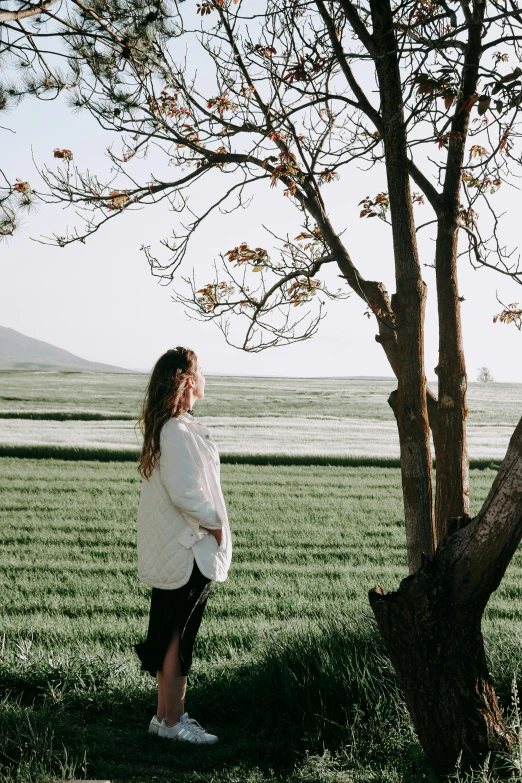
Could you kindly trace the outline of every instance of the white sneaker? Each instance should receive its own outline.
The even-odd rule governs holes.
[[[149,733],[152,734],[158,735],[159,729],[161,725],[162,722],[159,721],[156,715],[154,715],[150,722],[148,730]]]
[[[195,719],[189,718],[188,713],[184,713],[179,722],[169,727],[164,720],[160,726],[158,732],[158,736],[177,741],[186,741],[195,744],[214,744],[218,742],[218,737],[205,731]]]

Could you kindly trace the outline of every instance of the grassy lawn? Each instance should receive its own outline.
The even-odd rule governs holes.
[[[186,706],[189,712],[221,737],[218,746],[201,750],[163,743],[145,733],[155,706],[155,686],[151,676],[141,673],[131,645],[145,637],[150,589],[136,580],[135,519],[140,486],[133,464],[0,459],[0,555],[2,628],[5,634],[0,664],[0,780],[47,782],[51,776],[105,778],[115,781],[235,782],[294,781],[381,782],[431,780],[373,623],[366,599],[368,589],[378,583],[392,590],[406,573],[399,470],[388,468],[223,465],[222,478],[234,534],[234,560],[228,581],[214,587],[196,646]],[[489,608],[485,626],[492,667],[503,703],[509,703],[511,679],[522,664],[522,557],[517,555]],[[471,471],[474,512],[487,492],[494,472]]]

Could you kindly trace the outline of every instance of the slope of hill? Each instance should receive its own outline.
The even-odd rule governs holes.
[[[27,336],[12,329],[0,326],[0,370],[64,371],[102,372],[111,373],[124,373],[132,371],[119,367],[88,361],[58,347],[34,338]]]

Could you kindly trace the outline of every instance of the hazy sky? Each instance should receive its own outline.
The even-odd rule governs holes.
[[[252,355],[228,346],[216,326],[188,319],[181,306],[171,301],[171,286],[163,287],[152,277],[139,245],[145,244],[159,250],[159,240],[169,235],[176,224],[176,216],[162,204],[122,215],[89,239],[85,245],[75,244],[63,249],[43,245],[32,240],[80,224],[72,209],[42,205],[37,213],[29,214],[14,238],[0,246],[0,324],[56,345],[88,359],[146,371],[166,348],[184,343],[196,350],[207,373],[284,375],[295,376],[392,375],[381,348],[374,340],[376,325],[364,316],[365,305],[354,295],[347,300],[328,304],[328,314],[313,340]],[[103,149],[117,138],[101,130],[86,113],[75,114],[61,101],[46,103],[29,100],[2,117],[2,166],[11,179],[27,180],[35,189],[42,188],[31,155],[38,165],[62,165],[52,159],[55,147],[72,149],[78,167],[95,171],[108,168]],[[522,334],[512,327],[492,323],[493,315],[500,309],[495,297],[496,290],[503,302],[522,300],[519,286],[489,270],[473,271],[464,258],[459,271],[468,373],[474,381],[479,366],[488,365],[497,380],[522,382]],[[271,250],[273,243],[263,224],[280,234],[294,236],[300,231],[298,213],[283,195],[283,187],[272,190],[267,187],[247,211],[212,218],[194,239],[182,272],[190,276],[194,267],[197,284],[211,281],[213,259],[242,241]],[[358,202],[364,197],[386,189],[383,172],[354,170],[323,191],[337,230],[345,230],[346,245],[364,277],[382,280],[393,292],[393,266],[389,228],[376,220],[360,220]],[[432,378],[437,359],[436,314],[434,296],[434,270],[424,268],[428,291],[426,363],[428,378]],[[433,263],[433,243],[427,238],[421,242],[423,264]],[[522,204],[518,189],[499,193],[499,201]],[[515,244],[520,229],[513,224],[505,234],[508,244]],[[151,161],[151,172],[161,177],[167,176]],[[428,206],[420,218],[430,220]],[[198,196],[202,205],[208,193]],[[334,276],[335,286],[343,284]]]

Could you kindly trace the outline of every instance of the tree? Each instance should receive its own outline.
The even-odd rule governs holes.
[[[64,4],[61,0],[42,0],[36,3],[25,0],[13,0],[9,9],[0,9],[0,65],[3,75],[0,85],[0,112],[6,111],[26,96],[30,95],[43,100],[55,100],[63,91],[74,86],[74,75],[72,70],[62,68],[62,63],[68,64],[72,53],[67,50],[67,38],[74,33],[81,33],[83,28],[82,15],[90,16],[90,12],[82,3],[71,0]],[[24,213],[30,211],[34,205],[35,195],[29,183],[18,179],[13,183],[5,171],[0,167],[0,241],[13,236]],[[69,12],[69,2],[78,11],[74,21]],[[48,29],[49,20],[53,25],[52,30]],[[0,127],[0,131],[6,131],[6,127]]]
[[[0,113],[10,109],[26,96],[32,96],[45,101],[51,101],[75,87],[79,61],[75,62],[74,43],[80,38],[93,47],[111,48],[112,25],[116,22],[127,28],[132,28],[135,38],[150,30],[151,24],[157,19],[156,31],[161,27],[160,18],[166,13],[160,1],[151,5],[147,0],[132,0],[123,4],[115,3],[112,11],[105,3],[90,4],[77,0],[11,0],[9,8],[0,8]],[[0,241],[13,235],[24,212],[29,211],[38,199],[29,182],[17,180],[13,183],[4,170],[0,167]],[[55,150],[55,157],[69,160],[70,150]],[[109,14],[108,25],[104,21],[103,16]],[[0,131],[6,132],[7,128],[0,126]]]
[[[480,368],[477,375],[477,379],[479,382],[490,383],[495,381],[491,372],[486,366]]]
[[[492,0],[376,0],[269,0],[255,9],[240,0],[202,0],[195,9],[174,2],[122,0],[69,1],[69,82],[76,85],[73,102],[122,138],[122,153],[110,152],[113,169],[109,182],[74,167],[73,150],[55,150],[62,168],[41,170],[50,191],[41,197],[75,205],[85,216],[84,225],[69,235],[53,237],[59,246],[82,240],[130,209],[167,199],[180,217],[172,238],[163,241],[168,257],[161,262],[147,246],[143,248],[154,274],[171,281],[185,257],[189,240],[214,210],[245,207],[255,189],[271,187],[295,206],[301,222],[297,237],[282,237],[279,258],[241,242],[223,254],[213,282],[188,281],[189,293],[177,295],[200,319],[217,320],[230,343],[234,323],[247,323],[240,347],[253,351],[311,337],[318,328],[325,299],[344,296],[348,288],[364,301],[378,328],[377,337],[397,378],[397,390],[389,397],[399,431],[409,576],[395,593],[371,590],[370,601],[424,749],[439,776],[452,771],[462,751],[464,767],[481,763],[488,753],[507,750],[512,742],[501,715],[487,668],[481,634],[481,616],[522,536],[522,419],[512,438],[506,457],[480,514],[470,521],[466,434],[467,378],[461,331],[457,260],[464,253],[475,267],[490,267],[522,284],[522,269],[501,240],[493,194],[508,185],[521,159],[518,151],[522,69],[508,60],[520,61],[522,12],[515,0],[506,5]],[[360,161],[385,169],[388,189],[361,201],[361,219],[380,219],[390,223],[395,293],[390,297],[384,283],[364,277],[350,254],[349,241],[328,214],[328,186]],[[424,364],[424,312],[426,296],[417,239],[418,231],[430,231],[435,241],[436,293],[439,317],[438,397],[427,387]],[[142,179],[136,161],[149,152],[164,156],[164,172]],[[188,198],[199,184],[218,195],[199,215],[192,212]],[[324,273],[333,268],[342,278],[346,287],[336,292],[324,284]],[[433,437],[437,470],[435,499],[433,493],[430,430]],[[425,203],[430,215],[421,223],[415,219],[413,206]],[[185,54],[198,48],[198,69]],[[299,308],[319,303],[306,317]]]

